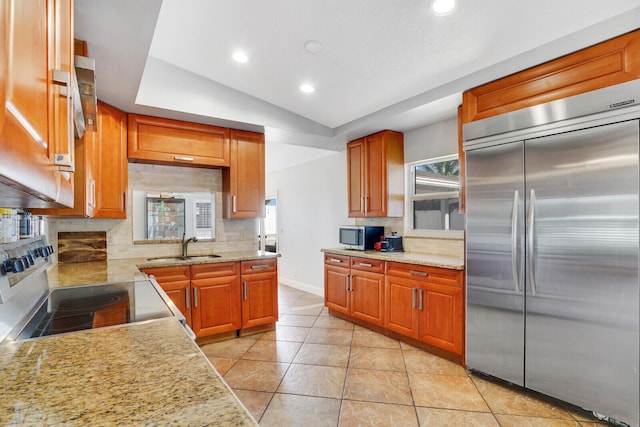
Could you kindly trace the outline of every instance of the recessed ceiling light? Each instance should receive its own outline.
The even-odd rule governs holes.
[[[300,91],[301,91],[305,93],[310,93],[314,92],[315,89],[314,88],[311,84],[303,84],[299,86]]]
[[[433,0],[431,4],[432,9],[435,14],[440,16],[450,14],[455,8],[456,4],[456,0]]]
[[[248,61],[248,57],[247,56],[244,52],[240,51],[237,51],[233,53],[233,56],[232,56],[235,61],[241,63],[245,63]]]
[[[323,45],[318,41],[314,40],[310,40],[306,42],[305,41],[304,48],[308,53],[316,54],[323,50]]]

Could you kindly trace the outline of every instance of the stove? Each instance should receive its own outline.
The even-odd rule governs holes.
[[[6,254],[3,259],[22,259],[23,253],[35,253],[33,265],[22,264],[22,271],[14,271],[12,261],[10,269],[0,267],[0,343],[43,337],[60,334],[175,316],[187,328],[185,318],[153,279],[145,279],[116,283],[92,284],[49,289],[45,270],[52,265],[52,248],[41,251],[37,248],[47,247],[44,235],[35,239],[23,242],[17,242],[8,246],[0,245],[0,257]]]

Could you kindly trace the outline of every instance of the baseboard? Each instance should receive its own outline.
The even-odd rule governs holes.
[[[324,289],[311,286],[305,283],[281,277],[279,276],[278,281],[283,284],[321,297],[324,297]]]

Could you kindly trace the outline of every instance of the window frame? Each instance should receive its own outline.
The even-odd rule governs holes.
[[[420,200],[431,200],[435,199],[460,197],[460,191],[454,192],[444,192],[421,194],[415,194],[415,167],[427,163],[433,163],[458,159],[459,161],[459,154],[453,154],[444,156],[429,158],[413,162],[405,163],[405,203],[404,230],[404,235],[410,237],[430,237],[459,240],[464,239],[464,230],[450,230],[434,229],[422,230],[413,228],[414,218],[413,202]]]

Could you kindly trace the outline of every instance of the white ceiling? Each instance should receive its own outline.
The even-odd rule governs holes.
[[[315,148],[296,152],[294,158],[305,159],[325,154],[322,150],[343,150],[345,141],[387,128],[406,131],[454,116],[464,90],[640,27],[640,8],[637,0],[551,0],[525,1],[503,0],[459,0],[455,13],[440,18],[429,11],[429,0],[108,0],[76,0],[76,37],[88,41],[90,56],[96,58],[98,97],[124,110],[266,132],[268,145],[277,142]],[[313,55],[303,48],[307,40],[321,41],[324,49]],[[230,59],[235,49],[244,49],[250,60],[244,65]],[[308,81],[317,89],[312,95],[300,92],[297,86]]]

